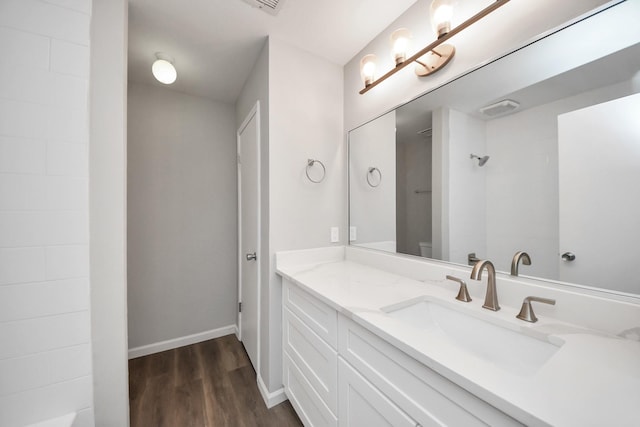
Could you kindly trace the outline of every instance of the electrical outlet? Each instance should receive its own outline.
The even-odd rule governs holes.
[[[331,227],[331,240],[330,238],[331,243],[338,243],[339,241],[339,227]]]
[[[357,237],[356,230],[356,226],[351,226],[349,230],[349,240],[352,241],[356,241]]]

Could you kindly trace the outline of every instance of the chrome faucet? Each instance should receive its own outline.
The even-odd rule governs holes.
[[[498,302],[495,278],[495,269],[493,264],[487,260],[479,260],[474,266],[471,273],[471,279],[477,280],[481,280],[482,276],[482,271],[486,268],[488,276],[486,294],[484,303],[482,307],[494,311],[501,310]]]
[[[518,268],[521,260],[523,265],[531,265],[531,258],[526,252],[522,251],[517,251],[512,259],[511,268],[511,276],[518,276]]]

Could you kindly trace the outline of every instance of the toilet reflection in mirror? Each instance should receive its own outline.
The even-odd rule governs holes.
[[[433,256],[432,247],[432,243],[430,242],[419,242],[420,257],[421,256],[427,258],[432,258]]]

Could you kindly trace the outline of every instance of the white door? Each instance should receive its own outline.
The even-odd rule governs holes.
[[[240,338],[255,369],[259,373],[259,353],[260,285],[260,265],[261,257],[259,252],[260,236],[260,220],[259,211],[260,189],[259,185],[260,169],[260,129],[259,102],[254,107],[238,130],[237,137],[238,159],[238,225],[239,259],[238,263],[239,287],[239,300],[241,304],[241,309],[238,317]]]
[[[636,293],[640,292],[640,281],[633,267],[637,264],[637,252],[640,239],[640,93],[560,115],[558,120],[559,172],[559,280]]]

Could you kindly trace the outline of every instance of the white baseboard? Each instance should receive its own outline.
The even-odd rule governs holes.
[[[270,393],[260,375],[257,375],[257,381],[259,390],[266,405],[269,409],[276,405],[281,403],[288,399],[284,391],[284,387]]]
[[[172,349],[177,348],[228,335],[235,333],[237,335],[237,325],[230,325],[227,326],[186,336],[133,348],[129,349],[128,354],[128,358],[131,359]]]

